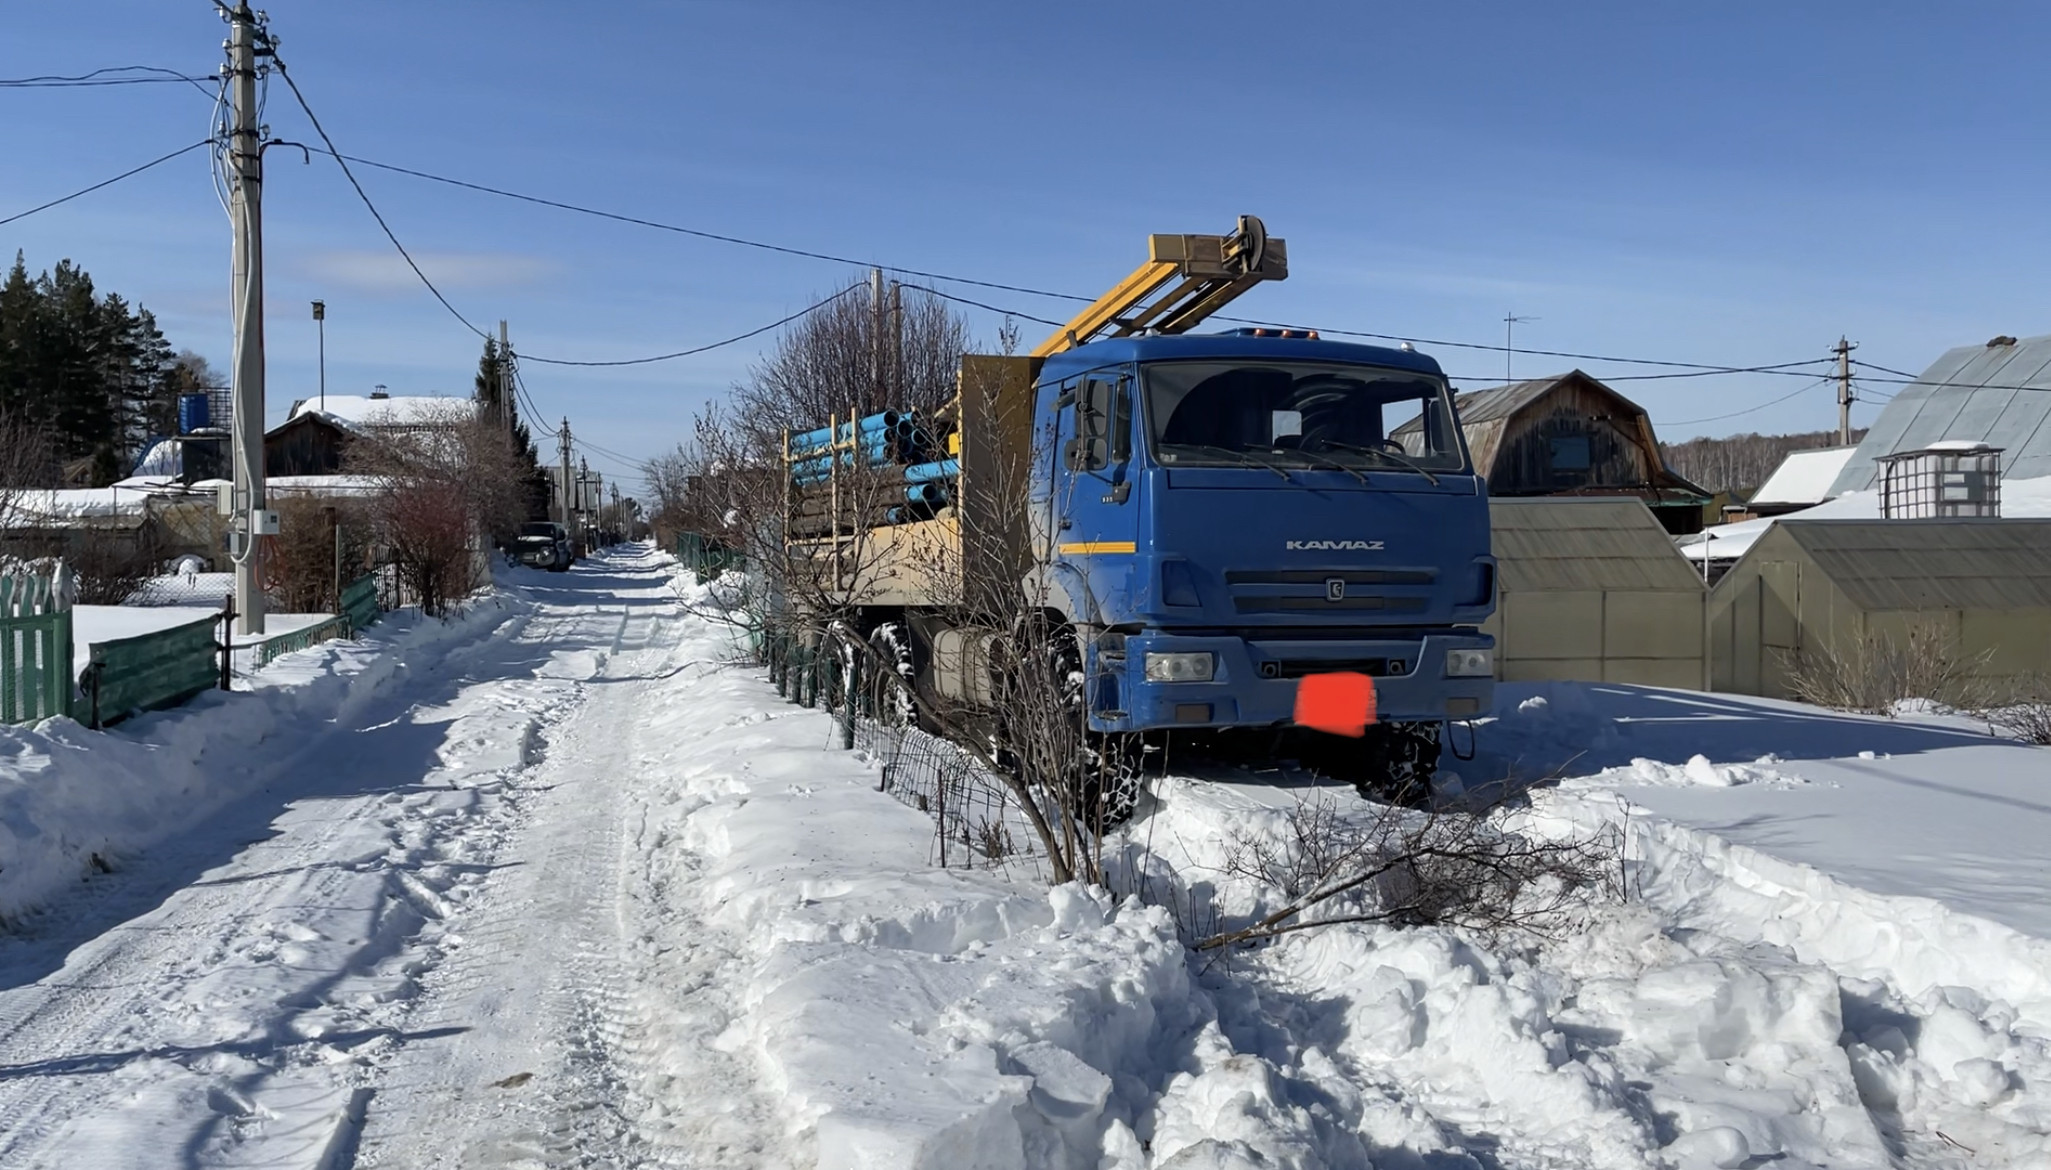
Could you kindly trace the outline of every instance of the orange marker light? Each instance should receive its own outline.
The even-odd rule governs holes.
[[[1377,720],[1374,680],[1365,674],[1341,672],[1305,676],[1299,683],[1295,704],[1294,723],[1333,734],[1358,738],[1364,735],[1366,727]]]

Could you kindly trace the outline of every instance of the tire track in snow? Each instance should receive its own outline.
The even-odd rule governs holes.
[[[650,711],[676,707],[692,680],[681,676],[674,630],[628,613],[615,629],[607,673],[596,680],[578,718],[564,725],[534,783],[542,794],[506,854],[522,863],[495,876],[476,924],[430,984],[408,1026],[417,1029],[471,1027],[451,1043],[417,1049],[394,1061],[367,1122],[358,1166],[571,1167],[776,1165],[774,1108],[745,1062],[720,1050],[718,1041],[733,1013],[724,972],[737,958],[716,933],[682,913],[671,881],[689,875],[689,855],[669,845],[662,817],[680,816],[666,764],[672,752],[651,724]]]

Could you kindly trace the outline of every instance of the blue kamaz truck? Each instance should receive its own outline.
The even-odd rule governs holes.
[[[1196,334],[1189,329],[1254,284],[1287,276],[1285,249],[1248,216],[1231,236],[1152,236],[1149,262],[1028,356],[965,358],[959,399],[927,420],[873,414],[787,439],[794,492],[792,541],[832,561],[863,630],[932,708],[1000,703],[1002,673],[1034,667],[1004,660],[1003,614],[1015,606],[1060,631],[1081,721],[1099,737],[1288,731],[1304,678],[1331,673],[1371,678],[1375,719],[1355,749],[1364,765],[1401,783],[1429,777],[1445,724],[1488,713],[1493,697],[1493,640],[1477,628],[1493,612],[1495,585],[1486,493],[1465,448],[1445,376],[1432,358],[1411,350],[1339,343],[1299,330],[1257,327]],[[855,484],[882,469],[882,507]],[[994,606],[973,596],[978,587],[1001,595]]]

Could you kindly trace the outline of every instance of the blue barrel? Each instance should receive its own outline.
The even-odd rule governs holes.
[[[907,482],[913,483],[952,478],[958,475],[960,470],[958,458],[950,458],[907,467],[904,471],[904,477]]]
[[[209,395],[202,392],[182,394],[178,397],[177,409],[178,429],[180,434],[190,434],[207,427],[211,424]]]

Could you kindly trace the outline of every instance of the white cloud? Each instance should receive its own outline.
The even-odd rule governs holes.
[[[512,253],[412,251],[413,258],[430,280],[443,290],[484,287],[502,288],[533,284],[556,270],[555,264],[540,257]],[[300,266],[308,279],[335,284],[360,292],[375,294],[396,294],[419,288],[418,279],[396,251],[388,250],[340,250],[315,253]]]

